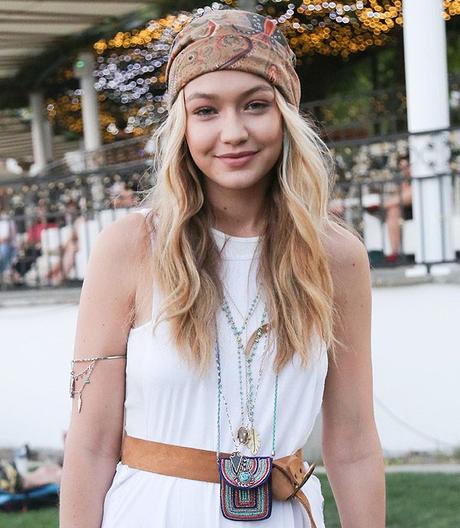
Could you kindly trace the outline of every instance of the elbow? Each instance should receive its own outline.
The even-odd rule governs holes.
[[[366,427],[358,426],[354,427],[328,428],[323,428],[322,449],[323,459],[326,466],[331,463],[336,464],[350,464],[362,461],[366,459],[375,457],[383,459],[383,452],[377,430],[374,421]]]

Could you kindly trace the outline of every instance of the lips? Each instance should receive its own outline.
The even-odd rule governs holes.
[[[243,152],[233,153],[229,153],[223,154],[216,157],[223,158],[238,158],[243,157],[254,154],[257,152],[255,151],[241,151]]]
[[[244,151],[246,152],[233,153],[229,153],[222,155],[216,157],[229,167],[240,167],[252,160],[257,153],[256,151]]]

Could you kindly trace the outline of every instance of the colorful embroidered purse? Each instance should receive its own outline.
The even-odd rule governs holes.
[[[271,480],[272,462],[272,457],[250,457],[242,456],[238,453],[234,453],[228,458],[221,458],[219,464],[221,496],[221,507],[223,516],[229,520],[242,521],[255,521],[270,518],[272,507],[272,484]]]

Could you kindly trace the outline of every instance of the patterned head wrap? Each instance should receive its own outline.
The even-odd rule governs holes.
[[[176,37],[173,44],[166,71],[168,85],[169,105],[173,103],[178,93],[188,82],[205,73],[222,70],[236,70],[259,75],[278,88],[289,102],[298,108],[300,103],[300,81],[294,69],[296,58],[286,39],[274,21],[254,13],[238,10],[219,10],[210,12],[189,22]]]

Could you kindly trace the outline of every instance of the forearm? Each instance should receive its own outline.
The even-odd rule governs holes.
[[[60,528],[100,528],[102,522],[103,506],[105,495],[112,482],[117,460],[97,453],[93,453],[83,448],[74,448],[66,443],[66,447],[60,493]]]
[[[339,513],[342,528],[385,528],[385,480],[383,456],[380,449],[376,451],[363,458],[348,462],[340,461],[325,460],[325,464],[329,481],[334,495]]]

